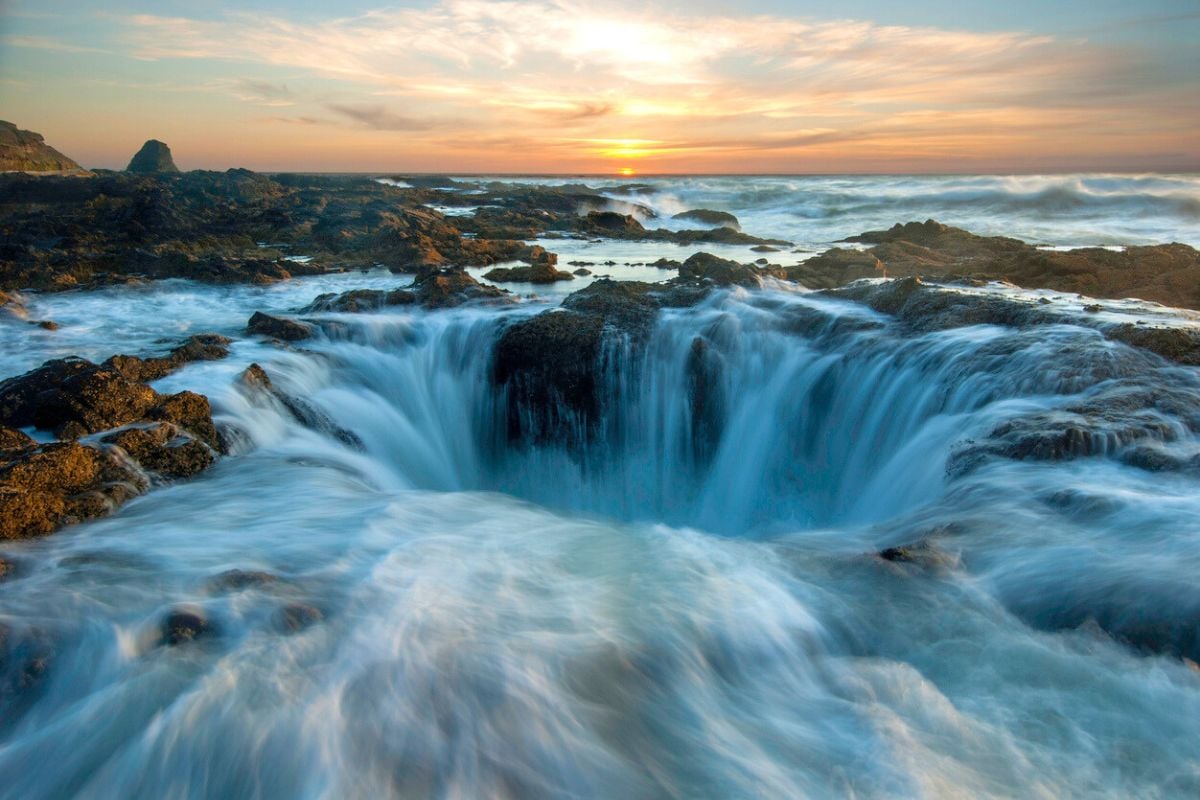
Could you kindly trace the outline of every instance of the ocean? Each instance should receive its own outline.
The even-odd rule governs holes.
[[[491,383],[493,346],[508,324],[548,309],[598,275],[650,281],[671,275],[643,264],[702,250],[753,261],[749,247],[545,239],[544,246],[596,273],[549,287],[515,286],[523,301],[508,307],[311,314],[318,336],[288,349],[243,333],[253,311],[289,314],[324,292],[407,283],[384,269],[300,279],[269,286],[208,286],[181,280],[27,297],[31,318],[56,320],[59,331],[0,324],[0,376],[16,375],[54,357],[158,352],[199,331],[234,337],[228,359],[191,364],[153,386],[206,393],[234,451],[202,476],[139,496],[112,516],[0,548],[17,570],[0,588],[0,795],[5,797],[728,798],[1186,797],[1200,795],[1200,374],[1071,321],[1088,299],[1002,285],[961,289],[1037,304],[1063,316],[1060,325],[917,330],[868,307],[783,285],[715,292],[696,307],[664,310],[642,346],[614,335],[603,356],[601,430],[566,442],[514,443],[505,436],[505,397]],[[733,212],[746,232],[795,243],[766,257],[794,264],[852,234],[924,218],[1057,248],[1179,242],[1200,246],[1200,176],[1083,176],[563,178],[527,180],[604,185],[613,209],[634,212],[651,228],[692,207]],[[251,362],[362,441],[362,448],[297,421],[273,398],[245,390],[237,377]],[[1084,445],[1052,457],[997,452],[997,436],[1047,429],[1081,432]],[[201,608],[218,633],[180,649],[156,646],[162,617],[177,607]],[[1135,300],[1103,303],[1110,318],[1196,328],[1200,315]],[[281,608],[299,602],[320,616],[301,631],[279,626]],[[44,652],[45,676],[28,692],[23,665]],[[217,577],[233,568],[272,576],[231,586]],[[697,408],[696,341],[707,359]]]

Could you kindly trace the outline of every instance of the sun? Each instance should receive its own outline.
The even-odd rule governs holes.
[[[636,171],[630,167],[623,167],[619,169],[619,174],[624,177],[631,177],[636,175]]]

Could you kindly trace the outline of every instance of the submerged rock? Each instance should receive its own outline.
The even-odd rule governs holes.
[[[197,607],[186,606],[172,609],[163,620],[160,626],[159,644],[173,647],[191,642],[201,638],[217,634],[217,628],[204,611]]]

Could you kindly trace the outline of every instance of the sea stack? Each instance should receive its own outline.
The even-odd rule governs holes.
[[[80,165],[45,143],[42,135],[31,131],[18,129],[14,123],[0,120],[0,171],[47,172],[84,172]]]
[[[164,173],[175,173],[180,172],[173,161],[170,149],[167,144],[156,139],[152,139],[147,141],[133,158],[127,167],[126,172],[143,174]]]

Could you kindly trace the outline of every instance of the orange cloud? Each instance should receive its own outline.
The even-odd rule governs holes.
[[[216,20],[140,15],[131,18],[127,33],[136,58],[151,60],[217,60],[244,64],[249,78],[229,88],[231,96],[256,105],[291,109],[311,133],[369,146],[380,158],[408,153],[447,164],[489,161],[495,169],[610,169],[635,158],[640,170],[847,169],[932,162],[938,159],[1019,161],[1023,155],[1086,154],[1099,160],[1136,150],[1138,136],[1154,142],[1160,152],[1196,152],[1200,117],[1195,86],[1160,91],[1143,75],[1136,55],[1092,43],[1016,32],[974,32],[874,24],[855,20],[812,21],[770,16],[668,15],[647,10],[597,9],[562,0],[444,0],[428,8],[375,11],[355,17],[305,24],[265,14],[235,14]],[[296,76],[285,85],[258,75],[281,70]],[[367,165],[345,163],[328,168],[361,168]]]

